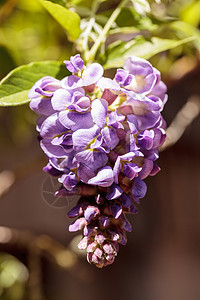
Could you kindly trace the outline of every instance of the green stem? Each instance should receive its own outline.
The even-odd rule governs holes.
[[[129,0],[122,0],[116,9],[115,9],[110,17],[107,22],[101,33],[96,41],[90,50],[88,54],[88,59],[90,60],[94,60],[96,53],[101,44],[105,38],[108,32],[116,19],[120,13],[122,8],[123,8],[128,1]]]
[[[85,36],[83,42],[84,58],[84,59],[87,64],[88,58],[87,60],[88,56],[88,41],[90,33],[91,32],[95,22],[95,16],[97,9],[98,11],[99,4],[99,0],[94,0],[96,1],[93,1],[91,9],[90,20],[88,24],[87,28],[84,34]]]

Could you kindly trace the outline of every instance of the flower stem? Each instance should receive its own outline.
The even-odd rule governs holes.
[[[88,23],[86,31],[84,32],[83,47],[82,45],[84,52],[84,59],[87,63],[88,60],[87,57],[88,59],[88,42],[89,36],[95,23],[95,15],[98,9],[100,2],[99,4],[99,0],[94,0],[96,1],[93,1],[91,9],[90,20]]]
[[[94,60],[96,53],[101,44],[105,38],[108,32],[121,11],[121,10],[125,5],[128,1],[129,0],[122,0],[116,9],[115,9],[110,17],[107,22],[101,33],[96,41],[90,50],[88,54],[89,61],[90,60]]]

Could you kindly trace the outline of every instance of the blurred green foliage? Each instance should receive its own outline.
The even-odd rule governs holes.
[[[27,1],[23,0],[15,1],[15,5],[13,4],[14,0],[8,0],[2,5],[1,3],[0,18],[0,65],[3,66],[0,70],[0,77],[2,78],[11,70],[15,67],[34,61],[43,60],[49,60],[53,59],[58,60],[69,58],[72,45],[67,39],[65,32],[59,24],[49,15],[38,1],[32,0]]]
[[[0,299],[7,300],[21,300],[26,299],[26,286],[29,274],[27,268],[18,260],[14,257],[8,254],[4,253],[0,253]]]

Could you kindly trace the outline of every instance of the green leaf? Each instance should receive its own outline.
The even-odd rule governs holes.
[[[54,77],[58,79],[62,79],[64,77],[70,75],[66,68],[62,62],[52,61],[43,61],[41,62],[37,62],[31,63],[27,65],[21,66],[15,69],[8,74],[0,83],[0,106],[11,106],[20,105],[26,103],[30,101],[28,98],[28,93],[30,89],[34,84],[37,81],[41,78],[45,76],[50,76]]]
[[[200,51],[200,31],[194,27],[184,22],[180,21],[177,21],[170,24],[170,28],[176,31],[177,34],[179,38],[194,37],[194,42],[193,42],[196,48]]]
[[[186,5],[184,5],[180,13],[180,16],[183,21],[187,23],[188,23],[193,26],[198,27],[200,19],[200,1],[193,1],[195,0],[186,2]]]
[[[72,41],[76,40],[79,36],[81,31],[80,30],[80,18],[78,14],[74,12],[69,10],[62,6],[49,1],[44,1],[42,0],[40,1],[43,6],[56,20],[67,32],[68,36],[68,38]]]
[[[61,5],[65,7],[66,7],[66,1],[60,0],[47,0],[47,1]]]
[[[129,42],[121,42],[113,43],[114,45],[111,44],[108,48],[107,55],[107,59],[104,65],[104,69],[122,67],[124,62],[127,57],[132,56],[136,56],[148,59],[155,55],[159,53],[176,47],[188,42],[192,41],[196,38],[194,37],[189,37],[185,39],[181,40],[161,39],[163,38],[154,37],[149,41],[145,40],[145,39],[140,37],[133,40]]]

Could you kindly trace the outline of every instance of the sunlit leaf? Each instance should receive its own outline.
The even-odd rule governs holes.
[[[176,47],[188,42],[192,41],[196,38],[194,37],[189,37],[185,39],[181,40],[176,40],[164,39],[156,37],[154,37],[149,41],[148,41],[142,38],[140,39],[135,39],[129,42],[119,42],[114,45],[115,46],[111,45],[108,49],[107,54],[107,59],[104,65],[105,70],[106,69],[111,68],[122,67],[125,59],[128,57],[133,55],[147,59],[148,59],[155,55],[159,53]]]
[[[200,1],[189,1],[189,4],[187,1],[186,4],[183,8],[180,14],[181,19],[185,22],[197,27],[200,21]]]
[[[200,51],[200,31],[194,27],[184,22],[178,21],[174,22],[170,25],[171,30],[172,29],[175,30],[177,34],[180,38],[193,37],[195,38],[193,44],[194,42],[195,47]]]
[[[80,18],[78,14],[58,4],[53,3],[49,1],[44,1],[42,0],[40,1],[44,7],[56,20],[66,31],[69,39],[72,41],[76,40],[79,37],[80,33]]]
[[[56,4],[57,4],[61,5],[65,7],[66,7],[66,1],[62,0],[45,0]]]
[[[0,83],[0,106],[11,106],[20,105],[29,102],[28,93],[30,89],[37,80],[44,76],[51,76],[60,79],[70,74],[69,73],[66,68],[62,62],[52,61],[44,61],[42,62],[36,62],[25,65],[17,68],[10,72]]]

